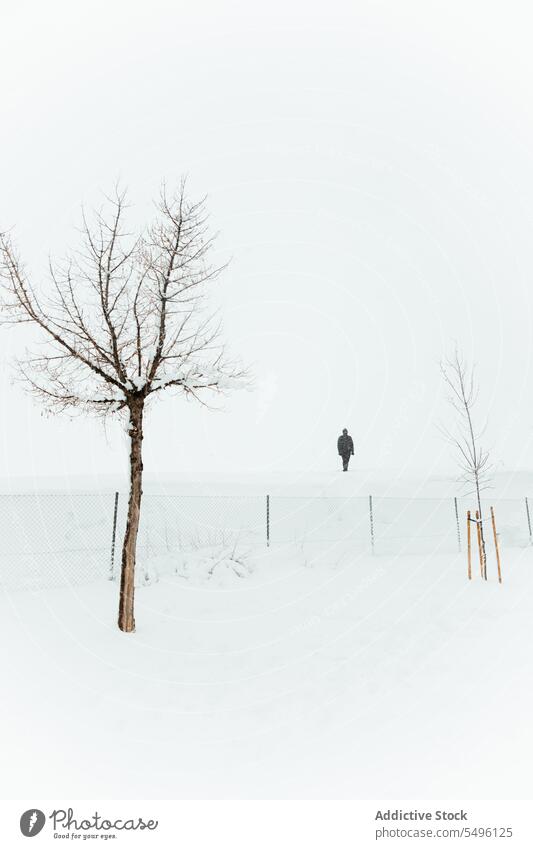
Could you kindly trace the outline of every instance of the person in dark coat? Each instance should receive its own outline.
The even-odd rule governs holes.
[[[341,456],[343,464],[343,471],[347,471],[350,458],[354,453],[354,446],[352,437],[348,433],[347,429],[344,428],[342,434],[338,439],[338,454]]]

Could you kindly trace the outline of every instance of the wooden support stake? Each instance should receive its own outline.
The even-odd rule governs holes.
[[[476,509],[476,520],[477,536],[479,552],[480,562],[481,577],[484,578],[484,570],[483,553],[481,537],[481,532],[479,515],[479,511]]]
[[[498,575],[498,582],[502,584],[501,567],[498,536],[496,528],[494,510],[491,505],[491,515],[495,546],[496,552],[497,563]]]
[[[468,562],[468,579],[470,580],[472,579],[471,556],[471,512],[467,510],[467,540]]]

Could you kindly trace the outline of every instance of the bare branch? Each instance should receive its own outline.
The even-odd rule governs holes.
[[[33,324],[42,334],[44,349],[42,356],[23,359],[19,364],[20,375],[30,390],[53,411],[77,407],[114,413],[140,396],[145,400],[170,387],[198,400],[206,392],[222,393],[246,381],[245,371],[227,360],[222,346],[220,319],[206,311],[206,287],[219,277],[226,265],[215,266],[208,261],[215,238],[209,231],[204,198],[194,203],[187,198],[184,180],[173,195],[162,186],[153,223],[141,234],[128,233],[124,223],[128,205],[125,191],[116,188],[101,211],[89,216],[82,210],[81,249],[58,264],[49,260],[48,280],[34,288],[7,233],[0,234],[0,276],[3,286],[2,306],[4,323]]]
[[[482,523],[483,519],[481,492],[490,486],[492,468],[488,451],[480,446],[480,439],[486,428],[486,423],[481,433],[475,430],[473,422],[473,410],[478,399],[479,392],[475,377],[475,368],[468,366],[462,354],[456,347],[453,356],[440,364],[441,373],[448,391],[448,401],[458,417],[456,425],[457,435],[446,428],[441,428],[441,432],[456,451],[461,472],[459,480],[465,487],[469,487],[469,494],[475,493],[481,523],[480,527],[483,548],[484,574],[486,579],[486,565],[485,546]]]

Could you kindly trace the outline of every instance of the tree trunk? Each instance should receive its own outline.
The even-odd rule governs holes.
[[[132,401],[130,407],[130,425],[129,429],[130,443],[130,487],[127,522],[122,551],[122,559],[118,626],[121,631],[131,632],[135,630],[134,607],[134,595],[136,552],[136,548],[139,525],[142,490],[142,472],[143,468],[142,459],[143,417],[144,399]]]
[[[483,526],[483,515],[481,506],[480,487],[479,482],[477,474],[475,478],[476,492],[480,523],[480,531],[482,551],[483,565],[483,576],[484,580],[487,580],[487,565],[486,550]]]

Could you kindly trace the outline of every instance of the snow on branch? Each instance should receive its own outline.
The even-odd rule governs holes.
[[[50,261],[46,279],[35,286],[27,273],[9,234],[0,232],[0,270],[3,322],[16,324],[31,323],[39,330],[41,343],[38,356],[28,354],[17,362],[23,383],[51,410],[82,410],[100,415],[113,414],[131,405],[133,399],[144,401],[170,387],[200,399],[205,392],[226,392],[247,382],[246,371],[226,357],[219,320],[206,309],[207,288],[227,266],[211,263],[214,235],[210,233],[205,200],[194,202],[188,199],[184,180],[175,193],[169,195],[163,186],[153,222],[137,236],[129,232],[126,223],[128,206],[125,192],[118,189],[106,201],[104,209],[89,218],[83,211],[82,240],[78,250],[59,262]]]

